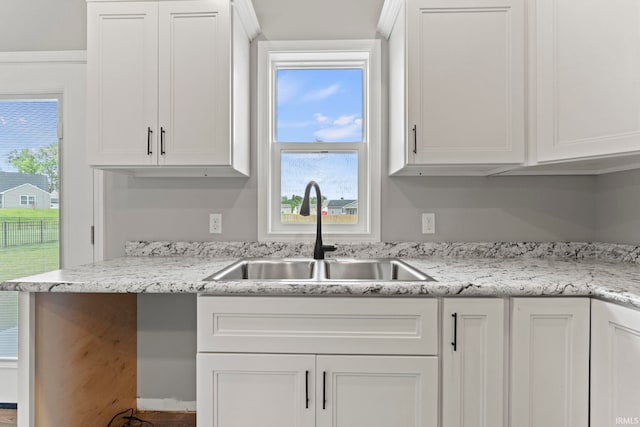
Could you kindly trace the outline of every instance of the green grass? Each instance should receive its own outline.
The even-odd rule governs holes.
[[[59,268],[59,243],[56,242],[42,244],[18,246],[16,247],[0,248],[0,281],[8,280],[36,274],[57,269]]]
[[[58,242],[5,248],[0,248],[0,282],[6,280],[13,279],[36,274],[57,269],[59,268],[59,246]],[[17,319],[17,292],[0,292],[0,312],[5,316],[5,323],[0,318],[0,330],[9,327],[15,326]]]
[[[36,209],[14,208],[2,208],[0,211],[0,222],[5,221],[17,221],[17,218],[24,219],[46,219],[57,220],[59,217],[59,209]]]

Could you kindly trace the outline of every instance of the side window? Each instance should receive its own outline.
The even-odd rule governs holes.
[[[299,42],[260,42],[259,47],[258,83],[259,135],[258,139],[259,185],[259,240],[296,239],[314,235],[316,215],[322,215],[325,233],[335,239],[362,240],[379,240],[379,183],[380,179],[379,94],[380,88],[378,42]],[[306,184],[312,180],[317,181],[322,191],[319,213],[314,193],[312,199],[311,216],[303,217],[298,213]]]

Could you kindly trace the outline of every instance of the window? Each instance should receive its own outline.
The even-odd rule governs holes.
[[[20,205],[22,206],[31,207],[35,207],[36,199],[35,201],[35,196],[31,195],[21,195],[20,198]]]
[[[0,281],[41,273],[59,268],[59,212],[41,204],[49,193],[58,189],[58,154],[59,138],[58,129],[60,106],[60,99],[29,97],[25,99],[0,99],[0,191],[3,195],[3,202],[0,206]],[[0,292],[0,361],[17,359],[18,292]],[[0,395],[5,395],[9,392],[3,386],[3,377],[0,375]],[[35,194],[21,194],[30,192],[39,193],[40,206]]]
[[[316,214],[323,217],[323,233],[334,241],[379,240],[380,148],[380,76],[379,41],[328,41],[324,42],[260,42],[258,69],[258,130],[259,240],[311,240],[315,235]],[[311,193],[311,217],[302,217],[299,212],[306,185],[311,180],[318,182],[322,195],[319,205],[315,193]]]

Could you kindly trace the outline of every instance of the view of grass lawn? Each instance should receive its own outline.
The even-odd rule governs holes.
[[[22,277],[57,269],[59,268],[59,246],[58,242],[5,248],[0,248],[0,281]],[[15,319],[17,319],[17,293],[11,292],[3,292],[2,298],[0,298],[0,313],[4,314],[0,318],[0,331],[5,328],[15,326]],[[5,322],[9,322],[9,324],[3,324],[3,318]]]
[[[43,244],[21,246],[5,248],[0,248],[0,281],[12,279],[54,270],[59,268],[59,242],[52,242]]]
[[[4,221],[17,222],[19,217],[20,220],[37,220],[41,219],[50,220],[57,220],[59,217],[59,209],[36,209],[14,208],[4,208],[0,210],[0,222]]]

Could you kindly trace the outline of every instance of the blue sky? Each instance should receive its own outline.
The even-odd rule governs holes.
[[[360,142],[363,138],[362,114],[363,110],[363,73],[361,69],[280,69],[277,74],[276,103],[276,141],[281,142]],[[323,195],[330,199],[358,199],[358,180],[357,176],[358,156],[357,152],[324,153],[300,153],[284,152],[281,161],[281,188],[283,196],[303,195],[306,184],[311,180],[318,181]]]
[[[57,142],[58,100],[0,100],[0,169],[6,172],[15,171],[14,167],[7,163],[7,157],[12,150],[26,148],[37,149]]]
[[[280,142],[312,142],[319,140],[326,142],[362,142],[363,84],[363,73],[361,69],[282,69],[277,72],[276,107],[276,140]]]

